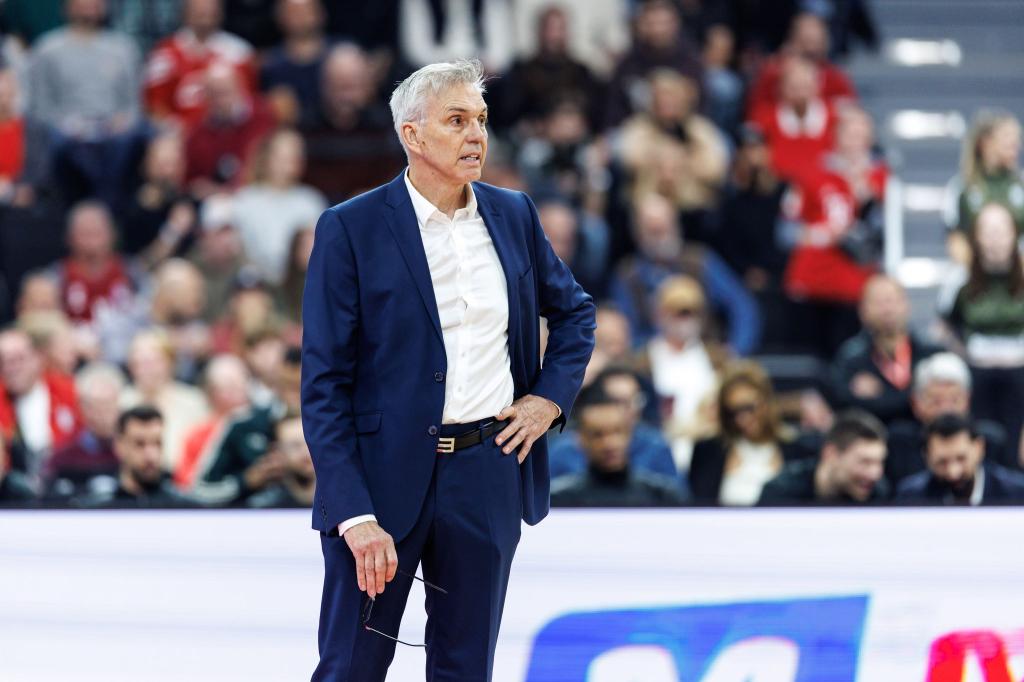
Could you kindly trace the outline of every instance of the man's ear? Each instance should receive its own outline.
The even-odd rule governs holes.
[[[402,140],[404,141],[405,145],[408,150],[419,150],[420,142],[418,132],[418,126],[412,122],[404,122],[401,127]]]

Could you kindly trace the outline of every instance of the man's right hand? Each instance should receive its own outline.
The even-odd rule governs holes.
[[[395,577],[398,565],[397,554],[393,538],[379,526],[376,521],[366,521],[348,529],[343,536],[354,556],[359,589],[366,592],[371,599],[384,592],[385,584]]]

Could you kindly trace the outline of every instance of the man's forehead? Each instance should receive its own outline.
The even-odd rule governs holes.
[[[451,111],[462,111],[472,113],[486,111],[487,107],[482,95],[476,87],[470,84],[463,84],[449,87],[433,98],[433,106],[443,113],[447,113]]]

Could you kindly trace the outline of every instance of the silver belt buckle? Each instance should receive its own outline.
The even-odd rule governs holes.
[[[454,452],[455,448],[455,437],[439,437],[436,452],[443,454],[449,454]]]

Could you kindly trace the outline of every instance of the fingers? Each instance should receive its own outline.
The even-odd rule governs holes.
[[[523,427],[523,423],[521,421],[513,419],[511,423],[497,435],[495,442],[500,446],[507,442],[509,439],[514,437]]]
[[[363,563],[366,588],[367,595],[373,600],[379,592],[377,586],[375,566],[375,552],[371,551],[367,551],[364,555]]]
[[[516,433],[502,448],[505,454],[509,454],[519,447],[520,444],[524,442],[529,435],[529,432],[527,428],[520,428]]]
[[[524,445],[517,454],[518,463],[522,464],[531,450],[534,439]]]
[[[366,591],[366,576],[364,568],[364,561],[365,555],[363,552],[355,553],[355,562],[357,582],[360,591]]]
[[[378,547],[374,553],[374,582],[377,595],[383,593],[385,589],[386,577],[388,569],[388,561],[384,545]]]
[[[397,554],[393,539],[389,537],[385,547],[387,563],[386,582],[392,581],[397,573],[398,563]]]

